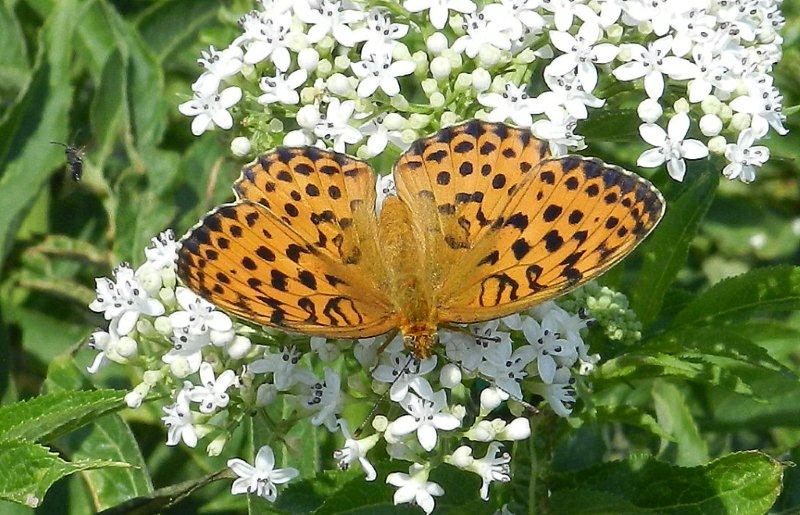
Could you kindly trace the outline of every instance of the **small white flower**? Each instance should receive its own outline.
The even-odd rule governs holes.
[[[175,240],[174,232],[169,228],[151,239],[151,243],[144,250],[148,265],[158,270],[170,268],[174,268],[177,257],[177,244]]]
[[[436,483],[428,481],[429,473],[423,466],[415,463],[409,468],[409,474],[395,472],[387,475],[386,482],[399,488],[394,495],[393,500],[395,505],[406,503],[414,503],[424,510],[426,514],[430,514],[436,505],[433,496],[440,496],[444,494],[444,490]]]
[[[311,376],[303,378],[303,382],[309,386],[309,393],[303,402],[306,407],[311,410],[316,412],[311,419],[311,423],[316,426],[324,424],[331,432],[335,431],[337,426],[337,415],[341,407],[341,393],[340,386],[341,380],[339,374],[326,366],[323,381]]]
[[[331,98],[324,116],[320,120],[314,129],[314,132],[317,137],[332,141],[334,150],[338,152],[345,152],[345,144],[354,144],[361,140],[363,136],[358,129],[349,125],[351,119],[355,110],[355,102],[351,100],[341,101],[337,98]]]
[[[548,108],[546,111],[547,118],[535,121],[531,127],[533,134],[538,138],[548,141],[550,149],[552,155],[556,157],[564,155],[568,153],[569,149],[575,149],[579,150],[585,147],[584,140],[582,136],[574,134],[577,124],[577,119],[562,108],[555,105],[555,108]]]
[[[549,75],[544,76],[545,81],[550,91],[544,92],[537,97],[537,102],[543,106],[560,106],[564,108],[569,115],[579,120],[588,118],[587,106],[595,108],[603,107],[605,101],[596,97],[587,91],[575,75],[569,74],[560,77]]]
[[[391,423],[389,431],[394,435],[401,436],[416,431],[419,443],[426,451],[430,451],[437,445],[437,429],[446,431],[456,429],[461,423],[454,415],[441,412],[447,407],[446,394],[444,389],[434,393],[426,380],[413,384],[419,396],[409,392],[400,404],[408,414],[400,417]]]
[[[391,18],[376,10],[372,10],[366,18],[366,27],[356,30],[355,39],[358,41],[365,41],[361,51],[361,55],[363,59],[372,54],[379,54],[392,51],[396,44],[397,40],[404,37],[408,32],[410,26],[392,22]]]
[[[370,157],[379,155],[386,147],[390,143],[404,151],[409,146],[404,143],[401,136],[402,132],[398,130],[390,130],[384,122],[386,116],[380,115],[359,127],[359,131],[367,137],[367,141],[366,148]]]
[[[232,46],[221,51],[216,50],[214,46],[210,46],[209,50],[201,52],[202,57],[196,61],[205,69],[193,85],[193,90],[198,92],[204,96],[210,95],[216,93],[222,81],[240,72],[243,64],[243,52],[239,46]]]
[[[309,372],[297,366],[301,356],[299,352],[293,347],[283,347],[279,353],[265,353],[264,358],[259,359],[254,361],[248,366],[248,370],[253,373],[273,373],[273,382],[278,390],[283,391],[289,390],[293,386],[299,381],[309,376]]]
[[[545,69],[545,75],[563,76],[575,71],[578,79],[586,92],[592,92],[597,85],[598,75],[595,64],[607,64],[615,58],[619,50],[615,45],[608,43],[597,43],[602,36],[602,29],[596,23],[587,22],[582,24],[575,36],[565,31],[551,31],[549,35],[553,45],[564,53],[554,59]]]
[[[219,408],[224,408],[228,405],[230,398],[226,392],[228,388],[236,384],[238,380],[235,373],[231,370],[226,370],[216,378],[212,366],[205,362],[200,365],[199,372],[201,384],[193,387],[189,390],[188,395],[189,400],[200,403],[199,409],[203,413],[210,413]]]
[[[450,10],[464,14],[471,13],[476,10],[476,6],[474,2],[470,0],[404,0],[403,7],[408,11],[414,13],[429,10],[430,21],[435,28],[440,30],[444,28],[448,20]]]
[[[393,173],[378,177],[376,184],[376,193],[377,191],[375,211],[380,214],[383,204],[388,197],[397,195],[397,193]]]
[[[404,353],[400,352],[391,354],[384,352],[380,363],[375,369],[372,374],[375,380],[391,384],[390,397],[391,401],[400,402],[405,398],[411,385],[423,380],[422,376],[429,373],[436,367],[437,357],[431,356],[421,362],[414,357],[410,357]]]
[[[769,158],[770,153],[768,148],[764,146],[753,146],[755,139],[755,132],[751,129],[747,129],[739,134],[738,140],[736,144],[728,144],[726,148],[725,155],[729,162],[723,170],[723,175],[729,179],[738,179],[746,183],[752,182],[755,178],[755,168],[764,164]]]
[[[751,83],[748,94],[740,96],[733,100],[729,106],[735,111],[748,114],[752,116],[751,126],[755,132],[755,136],[760,138],[766,135],[770,126],[780,135],[784,135],[789,131],[782,125],[785,117],[782,113],[783,98],[779,91],[773,86],[771,77],[765,76]]]
[[[173,374],[179,377],[185,377],[190,374],[198,371],[202,361],[202,354],[201,349],[206,346],[211,344],[210,333],[201,333],[197,334],[190,332],[189,326],[183,328],[175,329],[171,339],[173,344],[173,348],[162,356],[162,361],[170,365]]]
[[[545,20],[537,10],[541,3],[541,0],[500,0],[500,2],[486,4],[483,11],[487,19],[499,26],[505,27],[508,32],[511,39],[517,39],[522,37],[527,32],[540,33],[545,24]]]
[[[286,71],[292,61],[288,47],[288,36],[293,18],[289,12],[273,13],[261,13],[252,11],[242,17],[239,22],[245,32],[234,41],[233,45],[243,45],[246,49],[244,56],[244,62],[248,64],[256,64],[269,57],[279,71]]]
[[[659,99],[664,93],[664,75],[679,80],[689,79],[697,75],[697,66],[689,61],[679,57],[667,55],[671,49],[673,40],[671,36],[667,36],[648,44],[647,48],[637,44],[628,44],[623,47],[631,54],[631,60],[613,70],[614,76],[623,81],[630,81],[644,77],[644,88],[650,98]]]
[[[481,105],[491,108],[487,116],[487,121],[498,122],[503,122],[510,120],[518,126],[530,127],[533,121],[532,114],[541,114],[544,110],[540,102],[536,99],[530,98],[526,91],[524,86],[518,86],[509,82],[505,86],[502,93],[489,92],[478,95],[478,101]]]
[[[700,159],[708,156],[708,148],[699,140],[685,140],[690,124],[690,119],[686,113],[678,113],[669,120],[667,132],[659,126],[652,124],[641,124],[640,133],[643,139],[655,147],[644,152],[640,155],[637,161],[638,166],[649,168],[656,167],[666,162],[669,174],[674,180],[682,181],[686,171],[686,164],[684,159]]]
[[[728,68],[724,65],[720,55],[699,45],[693,50],[693,60],[696,65],[696,72],[688,84],[689,101],[693,103],[701,102],[709,96],[715,88],[727,94],[736,89],[737,81]]]
[[[529,316],[523,324],[523,332],[527,340],[535,351],[535,358],[539,375],[544,383],[552,383],[556,368],[560,365],[570,365],[576,361],[578,357],[576,348],[568,341],[560,337],[560,333],[555,332],[552,327],[544,324],[541,325]]]
[[[301,1],[297,2],[297,15],[300,20],[312,26],[308,30],[308,41],[313,44],[318,42],[329,33],[337,42],[346,47],[352,47],[357,41],[355,34],[350,25],[360,21],[364,18],[364,13],[359,10],[351,9],[346,9],[341,1],[321,0],[313,5],[308,2]]]
[[[445,346],[447,357],[451,360],[458,363],[467,372],[475,372],[493,346],[506,342],[511,343],[510,333],[499,330],[499,320],[493,320],[477,325],[470,326],[468,332],[441,330],[440,335],[440,340]]]
[[[474,459],[466,469],[472,471],[481,476],[482,484],[480,491],[481,498],[484,500],[489,500],[489,489],[490,483],[494,481],[507,482],[511,481],[509,463],[512,457],[506,452],[501,452],[501,444],[497,442],[490,443],[485,456],[480,459]]]
[[[596,22],[597,16],[588,5],[585,5],[587,0],[541,0],[542,6],[546,10],[553,13],[555,26],[558,31],[567,31],[572,27],[575,16],[584,21],[592,21]]]
[[[259,83],[260,87],[265,94],[258,96],[258,102],[265,105],[278,102],[287,105],[294,105],[300,102],[300,97],[296,90],[305,82],[308,76],[307,70],[299,69],[286,76],[285,74],[279,72],[273,77],[263,77]]]
[[[568,369],[564,367],[557,370],[554,376],[554,381],[550,384],[534,384],[530,387],[534,392],[542,395],[557,415],[563,417],[567,417],[571,413],[575,400],[574,378],[572,378]]]
[[[255,457],[254,466],[238,458],[228,460],[227,465],[239,477],[232,483],[231,494],[254,493],[271,502],[275,501],[277,494],[277,485],[287,483],[299,475],[299,470],[292,468],[285,468],[279,469],[275,468],[275,458],[272,449],[268,446],[262,446]]]
[[[149,297],[148,293],[139,283],[134,276],[134,272],[129,265],[123,263],[114,270],[115,281],[105,278],[96,278],[96,299],[88,306],[92,311],[103,312],[105,320],[117,319],[117,334],[128,335],[135,327],[140,315],[158,316],[164,313],[164,306],[158,301]]]
[[[414,72],[416,66],[414,62],[401,60],[392,62],[390,54],[383,53],[381,54],[372,54],[366,59],[350,64],[354,74],[360,79],[357,91],[359,97],[366,98],[374,94],[378,88],[391,97],[396,96],[400,91],[400,86],[397,78],[408,75]]]
[[[504,342],[494,345],[486,356],[486,360],[479,366],[481,373],[493,379],[496,386],[518,399],[522,398],[520,383],[527,375],[525,367],[536,358],[537,353],[533,346],[524,346],[514,350],[510,342]]]
[[[486,18],[485,13],[481,12],[464,15],[463,29],[467,33],[455,40],[452,46],[452,50],[457,53],[464,53],[471,58],[475,58],[484,46],[488,46],[493,47],[499,50],[511,50],[511,39],[506,32],[502,31],[502,26]]]
[[[173,405],[162,408],[165,415],[161,420],[167,428],[168,433],[167,440],[167,446],[174,446],[183,441],[188,447],[195,447],[199,438],[193,423],[193,413],[191,412],[185,390],[181,390],[178,394],[176,401]]]
[[[242,94],[241,89],[237,87],[229,87],[219,93],[215,93],[205,96],[195,93],[194,98],[179,105],[179,110],[183,115],[194,117],[191,126],[192,132],[196,137],[216,126],[228,131],[233,125],[233,119],[228,110],[240,101]]]
[[[322,337],[310,337],[310,347],[313,352],[317,353],[322,361],[327,362],[335,361],[341,353],[341,347],[334,342]]]
[[[361,465],[366,477],[365,481],[373,481],[377,476],[375,469],[366,457],[366,453],[373,448],[380,438],[380,434],[377,433],[359,440],[355,439],[350,432],[347,422],[343,420],[339,420],[338,424],[345,439],[344,447],[334,452],[334,457],[339,463],[339,468],[343,470],[347,470],[353,462],[358,461]]]
[[[117,331],[117,323],[111,322],[108,332],[99,330],[93,332],[88,341],[88,346],[94,350],[99,351],[91,365],[86,369],[89,373],[93,374],[106,365],[110,361],[123,364],[127,363],[129,358],[136,354],[137,348],[137,342],[128,336],[120,336]]]
[[[227,332],[231,330],[233,325],[229,316],[215,309],[214,305],[203,299],[187,288],[178,286],[175,293],[177,301],[182,310],[176,311],[169,315],[170,324],[174,329],[189,328],[189,333],[198,334],[208,331]]]

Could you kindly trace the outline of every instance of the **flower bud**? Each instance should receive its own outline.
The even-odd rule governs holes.
[[[436,32],[428,37],[426,41],[426,47],[428,51],[431,55],[438,56],[445,50],[448,48],[448,41],[445,35],[440,32]]]
[[[116,343],[114,350],[121,356],[125,358],[129,358],[135,355],[137,351],[137,342],[128,336],[124,336],[119,339]]]
[[[419,137],[418,133],[412,129],[406,129],[401,132],[401,141],[409,145],[418,139]]]
[[[350,67],[351,61],[347,55],[338,55],[334,60],[334,68],[338,71],[346,70]]]
[[[473,463],[474,459],[472,456],[472,450],[469,446],[463,445],[457,449],[450,455],[445,457],[445,462],[462,469],[465,469]]]
[[[160,288],[158,296],[159,298],[164,304],[171,305],[175,303],[175,291],[170,288]]]
[[[326,35],[318,42],[316,46],[321,50],[327,54],[332,50],[336,43],[331,35]]]
[[[395,112],[391,112],[386,114],[383,121],[383,126],[388,130],[392,131],[396,130],[400,130],[405,127],[406,121],[401,115]]]
[[[212,344],[219,347],[224,346],[231,342],[235,336],[235,332],[233,328],[226,331],[219,331],[211,330],[209,334],[210,334],[210,339]]]
[[[229,356],[234,359],[242,359],[247,355],[251,348],[252,344],[249,338],[240,335],[236,335],[231,342],[227,345],[226,349]]]
[[[235,138],[231,141],[230,148],[233,155],[237,157],[243,157],[247,156],[250,152],[251,148],[251,143],[248,137],[240,136]]]
[[[488,442],[494,439],[496,432],[491,422],[484,420],[482,420],[475,425],[466,432],[465,435],[468,439],[475,441]]]
[[[429,101],[431,107],[436,108],[440,108],[444,106],[445,102],[445,98],[443,94],[439,92],[435,92],[430,96]]]
[[[162,335],[166,336],[170,336],[173,332],[172,327],[169,321],[168,317],[160,316],[155,319],[154,323],[154,327],[156,331]]]
[[[400,111],[404,111],[408,109],[409,105],[408,101],[403,94],[399,94],[392,97],[390,103],[391,106]],[[364,102],[366,103],[370,102],[365,99],[364,98]]]
[[[486,69],[482,68],[477,68],[471,73],[472,79],[472,86],[475,91],[479,93],[488,90],[491,85],[492,77]]]
[[[477,57],[477,61],[482,67],[487,68],[493,67],[499,63],[502,57],[502,54],[500,50],[493,46],[488,44],[485,44],[480,47]]]
[[[718,98],[713,95],[708,95],[705,99],[701,101],[701,107],[702,111],[706,114],[717,114],[722,104]]]
[[[411,128],[419,130],[427,127],[430,122],[430,116],[425,114],[417,113],[412,113],[409,117],[408,121]]]
[[[274,118],[268,122],[268,128],[269,132],[274,133],[284,133],[284,126],[283,121],[277,118]]]
[[[459,121],[460,117],[455,113],[451,111],[447,111],[442,114],[440,121],[442,127],[453,125]]]
[[[298,66],[308,72],[312,72],[317,68],[320,58],[319,54],[316,49],[312,48],[305,48],[300,51],[297,58]]]
[[[717,115],[724,121],[722,122],[730,121],[733,115],[732,109],[726,104],[722,104],[718,110]]]
[[[690,111],[691,107],[687,99],[685,98],[680,98],[673,103],[673,108],[676,113],[687,113]]]
[[[320,114],[316,106],[312,105],[306,105],[300,108],[296,116],[296,120],[300,127],[307,129],[313,129],[319,122],[320,118]]]
[[[455,91],[465,91],[471,88],[472,82],[472,78],[471,74],[461,72],[457,77],[454,86]]]
[[[353,88],[350,82],[346,76],[340,73],[335,73],[328,78],[326,82],[327,88],[334,94],[345,97],[352,93]]]
[[[725,152],[727,147],[727,143],[726,139],[722,136],[715,136],[708,141],[708,145],[709,151],[713,154],[723,155]]]
[[[611,25],[605,29],[606,37],[610,43],[614,44],[618,43],[621,39],[623,34],[623,27],[617,23]]]
[[[459,404],[455,404],[449,410],[451,414],[461,421],[466,415],[466,409],[463,405]]]
[[[440,382],[443,387],[451,389],[459,385],[460,385],[462,376],[461,374],[460,367],[452,363],[448,363],[440,370]]]
[[[653,32],[653,27],[652,23],[648,21],[644,21],[644,22],[639,23],[637,27],[638,32],[639,32],[644,35],[647,35]]]
[[[509,440],[514,441],[526,439],[531,436],[530,421],[526,418],[521,417],[515,419],[498,432],[497,438],[503,440]]]
[[[740,132],[750,127],[750,116],[746,113],[737,113],[732,116],[729,127],[736,132]]]
[[[240,71],[243,77],[249,80],[258,80],[256,77],[255,66],[248,64],[244,64]]]
[[[421,79],[425,77],[429,69],[429,65],[428,56],[425,52],[421,51],[417,51],[411,56],[411,60],[415,63],[415,68],[414,75]]]
[[[411,54],[408,48],[404,43],[400,42],[396,42],[392,50],[392,60],[411,60]]]
[[[452,66],[449,59],[443,56],[437,56],[431,61],[430,66],[431,75],[438,80],[443,80],[449,77],[452,70]]]
[[[137,322],[136,327],[136,331],[140,334],[144,336],[152,337],[159,336],[154,327],[153,322],[149,319],[144,318],[140,318]]]
[[[718,135],[722,131],[723,123],[721,119],[714,114],[706,114],[699,120],[699,126],[701,131],[704,136],[711,137]]]
[[[161,271],[162,281],[162,286],[173,289],[176,287],[176,281],[177,281],[174,268],[166,268]]]
[[[255,402],[257,406],[265,406],[269,405],[273,403],[277,397],[277,388],[272,384],[267,383],[259,386],[256,393],[256,398]]]
[[[187,359],[182,356],[176,356],[170,364],[169,363],[171,373],[178,378],[183,378],[193,373],[193,371]]]
[[[143,373],[143,383],[151,386],[157,384],[163,380],[164,374],[162,370],[148,370]]]
[[[333,69],[333,65],[328,59],[323,59],[318,62],[317,68],[317,75],[324,78],[330,75]]]
[[[132,409],[135,409],[141,406],[144,396],[137,386],[136,388],[124,396],[124,400],[127,406]]]
[[[480,396],[481,414],[484,415],[490,412],[499,406],[503,400],[501,397],[498,389],[493,387],[488,387],[483,390]]]
[[[377,431],[382,433],[386,431],[388,427],[388,419],[383,415],[378,415],[373,418],[372,423],[372,427]]]
[[[648,98],[639,104],[637,111],[638,116],[646,123],[654,123],[661,117],[663,110],[657,100]]]
[[[421,85],[424,92],[428,97],[438,90],[438,84],[435,79],[428,78],[421,81]]]
[[[217,456],[221,453],[227,441],[227,434],[222,433],[211,441],[208,445],[206,449],[207,454],[212,457]]]

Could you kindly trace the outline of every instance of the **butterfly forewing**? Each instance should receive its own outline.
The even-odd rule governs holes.
[[[382,288],[383,275],[376,237],[374,174],[364,163],[338,154],[307,147],[279,149],[258,159],[254,164],[245,168],[235,188],[239,200],[209,213],[182,241],[178,263],[178,274],[189,287],[213,303],[240,316],[263,324],[307,333],[333,337],[363,337],[383,333],[397,325],[396,315]]]
[[[544,160],[533,170],[532,175],[511,197],[490,228],[458,265],[459,269],[468,270],[461,279],[445,281],[439,296],[440,317],[446,321],[471,322],[504,316],[556,297],[598,276],[622,259],[653,229],[663,215],[664,201],[658,191],[647,181],[618,167],[609,166],[596,159],[569,156]]]

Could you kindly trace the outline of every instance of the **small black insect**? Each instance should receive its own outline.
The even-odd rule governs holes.
[[[51,141],[51,144],[62,145],[65,149],[65,155],[67,159],[67,163],[73,180],[76,182],[80,181],[82,177],[84,161],[83,160],[85,155],[83,147],[76,147],[72,145],[59,142],[55,142]]]

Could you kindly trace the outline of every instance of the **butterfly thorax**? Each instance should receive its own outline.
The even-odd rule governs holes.
[[[419,360],[429,356],[436,339],[437,318],[433,293],[427,280],[424,243],[415,233],[412,215],[407,206],[396,197],[389,197],[384,203],[381,214],[379,235],[384,268],[386,269],[387,288],[400,320],[399,327],[405,338],[406,346]]]

